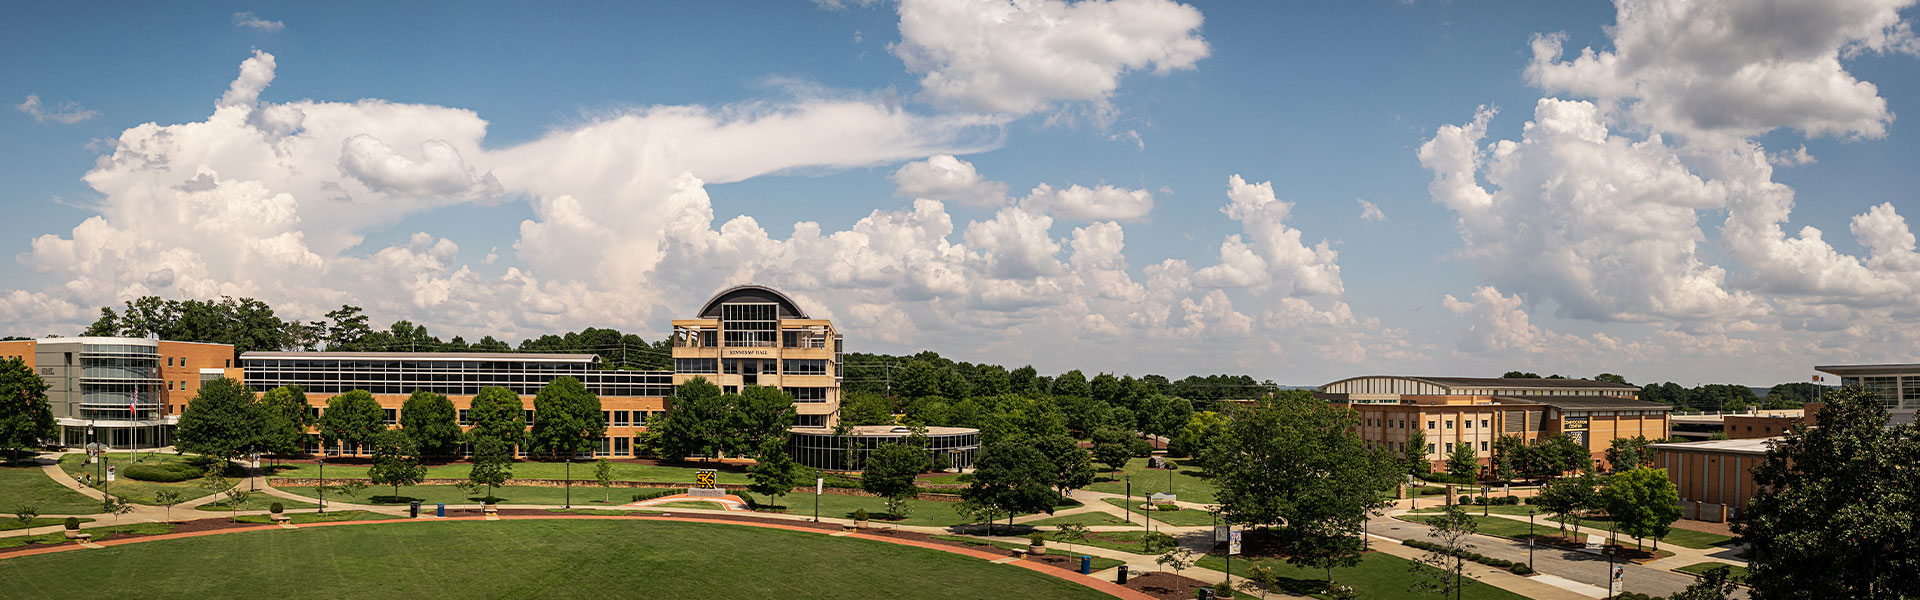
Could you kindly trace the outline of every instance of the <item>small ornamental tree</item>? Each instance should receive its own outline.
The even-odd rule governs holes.
[[[1417,578],[1411,588],[1417,591],[1439,592],[1442,598],[1459,595],[1468,579],[1476,577],[1465,571],[1468,553],[1475,546],[1468,541],[1476,529],[1476,522],[1458,506],[1446,506],[1442,515],[1423,520],[1432,527],[1428,533],[1433,545],[1411,567]]]
[[[610,490],[613,480],[613,463],[604,457],[596,461],[594,475],[597,485],[603,488],[603,504],[610,503]]]
[[[1420,475],[1429,473],[1431,469],[1431,463],[1428,457],[1426,437],[1423,430],[1414,428],[1402,450],[1403,454],[1402,460],[1409,474]]]
[[[1654,550],[1658,551],[1658,542],[1668,531],[1671,524],[1682,516],[1677,488],[1668,478],[1666,470],[1641,467],[1610,476],[1598,495],[1598,502],[1609,514],[1619,531],[1637,539],[1654,538]]]
[[[155,503],[164,506],[166,517],[170,522],[170,507],[183,501],[183,496],[179,491],[172,489],[163,489],[156,492],[153,497]]]
[[[0,362],[0,449],[10,453],[40,446],[44,441],[55,439],[58,434],[55,421],[46,393],[49,385],[19,358],[10,358]]]
[[[36,505],[26,504],[13,507],[14,518],[21,523],[22,528],[26,530],[27,535],[31,535],[34,520],[40,513]]]
[[[1447,462],[1449,474],[1458,477],[1466,477],[1470,482],[1477,472],[1478,466],[1477,458],[1470,441],[1453,444],[1453,449],[1448,453]]]
[[[769,497],[770,503],[778,505],[781,498],[801,483],[799,467],[784,450],[784,445],[769,439],[759,451],[759,457],[755,465],[749,468],[750,492]]]
[[[505,441],[493,436],[476,437],[469,481],[474,486],[487,486],[485,501],[490,503],[495,500],[494,490],[512,476],[512,459],[511,446]]]
[[[1577,529],[1579,521],[1578,515],[1580,511],[1593,507],[1596,503],[1593,476],[1584,475],[1553,480],[1544,485],[1532,503],[1555,515],[1563,535],[1566,533],[1566,526],[1571,520]]]
[[[907,443],[896,442],[884,444],[873,450],[861,478],[862,488],[866,491],[886,499],[888,511],[894,519],[904,518],[906,501],[916,496],[916,476],[925,471],[928,464],[927,453],[922,447]]]
[[[372,467],[367,472],[372,484],[393,486],[394,498],[398,498],[398,487],[404,485],[410,486],[420,484],[425,478],[426,470],[421,462],[418,449],[413,438],[402,431],[386,431],[375,437]]]
[[[422,456],[444,457],[456,453],[465,436],[457,420],[457,410],[450,400],[444,395],[418,390],[413,392],[402,406],[400,420],[402,430]]]

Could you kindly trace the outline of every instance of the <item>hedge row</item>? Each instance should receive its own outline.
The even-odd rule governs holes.
[[[1464,495],[1459,496],[1459,504],[1464,505],[1492,505],[1496,506],[1505,505],[1516,505],[1523,504],[1522,498],[1515,496],[1499,496],[1487,497]]]
[[[1470,561],[1493,567],[1507,570],[1518,575],[1524,575],[1532,573],[1532,569],[1524,562],[1517,562],[1485,556],[1481,554],[1468,551],[1452,551],[1438,544],[1412,539],[1403,540],[1403,545],[1427,551],[1454,555]]]
[[[141,464],[129,465],[120,469],[120,475],[139,481],[162,482],[177,482],[189,480],[202,476],[204,467],[198,467],[189,464],[175,462],[156,465]]]

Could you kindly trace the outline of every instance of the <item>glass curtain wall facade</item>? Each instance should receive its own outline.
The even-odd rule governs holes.
[[[805,466],[826,470],[857,471],[863,469],[872,452],[885,444],[905,443],[910,433],[903,428],[880,427],[878,432],[868,431],[876,428],[862,427],[848,436],[836,436],[831,433],[794,431],[789,439],[787,451],[796,461]],[[958,428],[940,428],[927,434],[928,451],[934,454],[935,466],[958,470],[971,468],[979,447],[979,434],[977,430]]]

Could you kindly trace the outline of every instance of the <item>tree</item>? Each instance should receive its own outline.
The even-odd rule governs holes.
[[[1247,568],[1240,586],[1241,590],[1249,593],[1258,594],[1263,600],[1283,583],[1283,579],[1276,569],[1268,565],[1256,564]]]
[[[1543,486],[1533,502],[1550,513],[1555,514],[1563,536],[1566,532],[1566,526],[1570,520],[1578,527],[1578,512],[1593,507],[1596,503],[1593,476],[1583,474],[1578,476],[1556,479]]]
[[[520,443],[525,433],[525,408],[520,398],[515,392],[503,387],[493,386],[482,388],[470,403],[468,418],[472,425],[468,434],[477,448],[479,438],[490,438],[504,442],[510,454],[511,447]]]
[[[1601,373],[1592,378],[1596,381],[1614,383],[1622,385],[1633,385],[1626,380],[1624,376],[1612,373]]]
[[[800,468],[784,450],[784,444],[768,440],[759,451],[756,463],[749,468],[750,492],[769,497],[771,503],[778,504],[781,498],[802,482],[802,474]]]
[[[1431,528],[1427,535],[1435,544],[1411,567],[1417,578],[1411,589],[1423,591],[1439,592],[1443,598],[1449,595],[1459,598],[1467,580],[1476,577],[1464,571],[1468,553],[1475,546],[1468,541],[1476,529],[1476,522],[1458,506],[1446,506],[1442,515],[1424,520]]]
[[[1455,443],[1448,454],[1447,461],[1448,471],[1450,475],[1472,478],[1478,471],[1478,460],[1470,442]]]
[[[161,505],[166,508],[166,517],[170,522],[170,507],[184,501],[183,495],[177,490],[171,489],[163,489],[156,492],[153,497],[155,503]]]
[[[1288,390],[1263,398],[1254,406],[1231,409],[1226,435],[1204,455],[1217,488],[1215,498],[1224,521],[1248,525],[1285,526],[1298,537],[1329,538],[1357,533],[1370,513],[1387,505],[1388,492],[1401,478],[1399,466],[1390,454],[1367,447],[1356,433],[1357,418],[1352,410],[1322,401],[1306,390]]]
[[[1529,452],[1531,472],[1523,473],[1531,479],[1543,479],[1547,477],[1556,477],[1571,471],[1585,468],[1591,465],[1591,459],[1588,450],[1572,438],[1564,434],[1557,434],[1536,440],[1534,446]]]
[[[848,395],[841,408],[841,420],[855,426],[883,425],[894,423],[891,403],[885,398],[876,394],[856,392]]]
[[[174,435],[175,447],[180,451],[200,454],[216,458],[223,464],[232,458],[244,455],[257,447],[262,428],[262,410],[256,401],[254,393],[238,382],[224,377],[203,384],[193,399],[182,413]]]
[[[457,412],[451,401],[444,395],[417,390],[408,397],[401,410],[400,421],[402,429],[423,456],[449,456],[456,453],[464,435],[457,418]]]
[[[730,409],[728,401],[722,397],[721,390],[703,377],[696,377],[676,387],[674,396],[665,417],[650,424],[649,430],[658,433],[658,454],[670,460],[680,460],[690,456],[709,453],[715,446],[716,439],[722,435]]]
[[[1496,440],[1493,447],[1494,451],[1492,458],[1494,476],[1503,481],[1510,481],[1531,470],[1528,465],[1531,461],[1531,450],[1522,437],[1517,435],[1505,435]]]
[[[893,393],[903,397],[920,397],[940,395],[937,367],[926,360],[915,359],[907,362],[894,376],[895,383]]]
[[[1669,480],[1666,470],[1640,467],[1616,473],[1609,477],[1598,495],[1598,504],[1607,511],[1616,526],[1616,530],[1638,539],[1654,538],[1654,550],[1658,551],[1658,542],[1668,531],[1670,525],[1681,517],[1677,487]]]
[[[1321,568],[1325,571],[1327,587],[1331,587],[1333,583],[1332,569],[1350,567],[1360,564],[1362,545],[1360,538],[1348,535],[1332,535],[1314,534],[1301,536],[1292,542],[1292,548],[1287,557],[1288,563],[1311,568]]]
[[[280,386],[261,394],[258,402],[263,406],[261,451],[271,454],[288,455],[303,451],[307,437],[306,429],[315,424],[310,405],[301,386]]]
[[[1189,456],[1198,457],[1204,454],[1204,449],[1211,445],[1223,435],[1226,429],[1227,420],[1216,411],[1193,413],[1174,435],[1167,448],[1169,456],[1180,457]]]
[[[1195,563],[1193,550],[1183,547],[1177,546],[1157,558],[1155,562],[1165,567],[1170,567],[1174,569],[1177,575],[1186,568],[1191,567]]]
[[[884,443],[871,452],[861,479],[862,490],[886,499],[889,513],[895,520],[906,517],[904,510],[907,500],[917,496],[916,477],[927,469],[929,462],[926,450],[919,445],[904,442]]]
[[[951,407],[944,399],[933,397],[924,397],[911,402],[907,407],[903,418],[905,422],[922,424],[928,426],[950,426],[950,419]]]
[[[1719,565],[1707,569],[1701,576],[1700,580],[1691,584],[1683,590],[1671,596],[1668,600],[1728,600],[1738,587],[1732,580],[1731,571],[1729,565]]]
[[[731,454],[748,454],[767,447],[770,442],[783,448],[796,418],[792,396],[779,388],[764,386],[748,386],[733,399],[734,407],[725,438],[727,442],[723,448]]]
[[[1029,445],[1010,440],[996,440],[985,445],[976,459],[972,482],[961,494],[962,498],[994,514],[1005,514],[1009,516],[1022,513],[1043,512],[1051,514],[1059,497],[1048,483],[1051,466],[1041,452]]]
[[[1650,447],[1651,441],[1641,435],[1631,438],[1616,438],[1611,441],[1609,449],[1604,454],[1609,467],[1609,472],[1618,473],[1652,465],[1653,453]]]
[[[1910,598],[1920,587],[1920,536],[1914,535],[1914,526],[1920,519],[1920,430],[1910,423],[1888,428],[1889,416],[1879,395],[1855,386],[1826,394],[1815,427],[1794,427],[1773,444],[1754,472],[1755,493],[1732,528],[1746,548],[1751,570],[1746,581],[1757,597],[1776,599],[1848,598],[1877,599]]]
[[[1092,454],[1099,462],[1108,466],[1111,471],[1119,471],[1124,469],[1134,456],[1129,444],[1132,436],[1121,430],[1109,427],[1096,430],[1093,434]]]
[[[1087,486],[1093,482],[1094,474],[1091,455],[1088,450],[1081,448],[1075,440],[1063,435],[1052,435],[1040,438],[1034,442],[1035,447],[1044,455],[1052,466],[1050,481],[1061,496],[1068,496],[1072,490]]]
[[[1431,469],[1431,462],[1428,457],[1429,453],[1424,430],[1416,428],[1412,430],[1402,450],[1402,461],[1409,474],[1418,475],[1429,473]]]
[[[579,380],[567,375],[553,379],[535,396],[535,419],[529,436],[534,450],[571,456],[592,450],[596,440],[604,436],[606,426],[598,397],[590,392]]]
[[[0,362],[0,449],[10,453],[41,446],[44,441],[55,439],[58,433],[46,392],[49,385],[19,358],[11,358]]]
[[[1087,379],[1080,370],[1075,369],[1062,374],[1053,380],[1049,393],[1060,396],[1091,397],[1092,391]]]
[[[608,458],[601,458],[596,461],[594,475],[595,480],[598,485],[603,488],[603,504],[610,503],[610,488],[613,482],[613,464]]]
[[[512,459],[511,446],[507,441],[494,436],[480,436],[475,438],[473,458],[468,482],[475,487],[485,486],[489,489],[485,501],[490,502],[494,501],[494,490],[512,476]]]
[[[318,421],[322,439],[330,445],[338,441],[352,454],[355,448],[371,444],[376,436],[386,430],[384,410],[368,391],[353,390],[330,399],[326,410]]]
[[[39,510],[37,506],[30,504],[24,504],[15,506],[11,509],[14,515],[14,519],[20,523],[22,528],[26,530],[26,535],[31,536],[35,518],[39,516]]]
[[[394,487],[394,497],[398,498],[398,487],[404,485],[410,486],[420,484],[425,478],[426,470],[421,461],[418,448],[412,436],[400,431],[389,430],[382,432],[374,438],[373,463],[367,474],[372,483],[378,485],[388,485]]]

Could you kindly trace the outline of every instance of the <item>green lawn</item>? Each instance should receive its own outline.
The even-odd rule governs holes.
[[[1129,523],[1121,517],[1102,512],[1086,512],[1020,523],[1021,525],[1040,526],[1056,526],[1074,523],[1091,526],[1120,525],[1125,525]]]
[[[1668,534],[1660,539],[1661,544],[1669,544],[1696,549],[1708,549],[1729,544],[1735,538],[1719,534],[1677,528],[1670,528]],[[1489,513],[1519,516],[1527,516],[1528,506],[1491,506],[1486,508]],[[1578,522],[1584,526],[1602,529],[1611,521],[1607,516],[1598,517],[1582,517]],[[1559,521],[1549,514],[1541,513],[1536,516],[1540,524],[1557,527]],[[1477,516],[1483,511],[1481,506],[1466,507],[1468,514]],[[1438,507],[1414,511],[1420,514],[1433,514],[1441,512]],[[1569,523],[1575,522],[1569,518]]]
[[[1493,516],[1484,517],[1476,513],[1468,515],[1476,524],[1476,533],[1522,540],[1529,534],[1529,523]],[[1543,522],[1532,527],[1532,532],[1537,535],[1558,535],[1557,524]],[[1432,517],[1419,517],[1408,515],[1400,519],[1424,523]]]
[[[1724,566],[1730,568],[1730,579],[1737,583],[1744,583],[1749,571],[1748,567],[1717,562],[1703,562],[1677,568],[1675,570],[1699,575],[1703,575],[1712,568]]]
[[[1046,574],[936,550],[820,534],[724,525],[646,521],[507,520],[503,521],[423,522],[260,531],[161,541],[89,551],[22,557],[0,561],[0,581],[10,581],[9,595],[25,598],[70,598],[96,595],[101,590],[137,590],[148,598],[250,597],[307,599],[528,598],[595,598],[643,596],[662,598],[868,598],[901,597],[933,599],[1010,598],[1096,599],[1106,595]]]
[[[1137,499],[1131,502],[1116,498],[1104,498],[1105,502],[1137,514],[1150,514],[1154,521],[1178,527],[1197,526],[1210,526],[1216,522],[1212,514],[1204,510],[1190,509],[1184,509],[1176,511],[1147,511],[1140,506],[1143,502]]]
[[[322,513],[291,513],[287,515],[293,524],[342,521],[371,520],[404,519],[404,516],[357,510],[345,510]],[[261,523],[272,523],[270,515],[244,515],[235,520],[242,522]]]
[[[0,519],[0,531],[6,531],[64,525],[65,517],[39,517],[32,520],[31,524],[25,525],[15,518],[11,517]],[[78,518],[79,522],[83,523],[95,521],[91,518]]]
[[[318,504],[302,502],[261,493],[254,493],[248,500],[240,505],[239,510],[243,511],[252,510],[269,510],[274,502],[282,503],[284,509],[292,509],[315,508]],[[194,507],[195,510],[204,511],[222,512],[230,510],[230,502],[224,499]]]
[[[1433,592],[1414,592],[1409,589],[1415,578],[1410,571],[1414,563],[1406,559],[1378,552],[1364,553],[1360,563],[1353,567],[1333,569],[1333,579],[1337,583],[1353,587],[1360,597],[1372,600],[1423,599],[1434,597]],[[1320,569],[1297,567],[1277,558],[1248,559],[1236,557],[1231,562],[1233,575],[1244,575],[1246,568],[1254,564],[1266,565],[1274,569],[1283,577],[1282,588],[1288,591],[1321,597],[1327,573]],[[1524,597],[1479,581],[1469,580],[1461,595],[1465,599],[1488,600],[1524,600]],[[1208,554],[1198,561],[1197,566],[1223,572],[1227,562],[1223,556]]]
[[[157,534],[172,532],[173,525],[164,523],[139,523],[134,524],[92,528],[83,531],[92,535],[92,541],[101,541],[112,538],[115,534],[126,533]],[[26,545],[30,543],[41,544],[55,544],[70,543],[63,530],[55,530],[51,532],[26,536],[0,537],[0,548],[10,548]],[[0,581],[11,581],[4,577],[0,577]],[[4,572],[4,568],[0,568],[0,572]],[[0,561],[1,564],[9,561]]]
[[[886,501],[881,498],[824,494],[819,496],[819,516],[830,518],[852,518],[852,513],[858,509],[865,509],[872,518],[872,524],[878,525],[891,524],[949,527],[969,523],[955,509],[956,503],[925,500],[909,500],[907,504],[909,511],[906,519],[898,521],[885,520],[880,517],[886,514]],[[814,510],[814,494],[789,494],[780,501],[788,514],[812,515]]]
[[[553,508],[546,511],[558,514],[568,514],[598,516],[628,516],[637,515],[660,514],[661,511],[651,510],[626,510],[579,508],[571,509]]]
[[[1027,550],[1029,546],[1025,544],[982,539],[967,536],[949,535],[932,535],[933,539],[958,542],[977,547],[992,547],[1007,550]],[[1100,556],[1091,556],[1091,567],[1095,572],[1125,564],[1124,561]],[[1063,553],[1068,556],[1077,556],[1075,552],[1065,547],[1049,543],[1048,550],[1049,556]]]
[[[175,490],[183,501],[199,498],[216,492],[202,486],[203,478],[197,478],[179,482],[157,482],[139,481],[120,475],[114,482],[107,484],[107,492],[138,504],[157,505],[153,495],[162,490]],[[87,464],[85,454],[67,454],[60,459],[60,467],[70,475],[78,479],[84,474],[93,474],[98,485],[102,467],[100,463]],[[138,455],[142,464],[179,463],[203,463],[206,459],[196,456],[186,456],[153,452],[143,452]],[[105,454],[103,461],[107,466],[123,467],[134,463],[132,453],[114,452]],[[231,482],[243,482],[244,473],[235,465],[227,474]]]
[[[621,481],[693,482],[700,467],[684,466],[661,466],[633,463],[613,462],[613,479]],[[567,464],[558,462],[520,461],[512,465],[513,477],[532,479],[567,479]],[[311,463],[295,463],[274,468],[273,477],[311,478],[320,476],[320,467]],[[427,478],[467,478],[471,469],[470,462],[428,466]],[[363,464],[339,464],[330,462],[325,469],[327,478],[365,478],[369,467]],[[716,481],[723,484],[750,484],[746,472],[727,468],[717,468]],[[594,479],[594,461],[574,461],[571,470],[572,479],[591,483]]]
[[[947,473],[928,477],[917,478],[916,482],[920,484],[966,484],[971,483],[971,473]]]
[[[32,505],[43,515],[67,515],[92,514],[100,512],[101,502],[53,481],[37,463],[23,461],[0,464],[0,512],[11,513],[15,508],[25,505]]]
[[[1143,497],[1151,493],[1166,492],[1168,488],[1168,469],[1147,469],[1148,459],[1136,458],[1129,462],[1126,469],[1122,473],[1100,471],[1096,473],[1095,482],[1083,489],[1116,494],[1127,493],[1128,487],[1122,477],[1123,473],[1131,476],[1131,493],[1137,497]],[[1202,503],[1213,503],[1215,487],[1199,468],[1183,466],[1173,471],[1172,488],[1179,501]],[[1104,465],[1098,465],[1095,469],[1104,469]]]
[[[1122,532],[1094,532],[1088,533],[1085,540],[1077,540],[1069,541],[1061,539],[1058,533],[1048,532],[1048,538],[1052,543],[1065,544],[1080,544],[1138,554],[1146,554],[1143,540],[1147,534],[1143,531],[1126,531]]]
[[[355,497],[347,497],[330,489],[325,496],[328,502],[345,502],[370,505],[405,505],[416,499],[429,507],[437,503],[458,504],[479,504],[487,492],[483,489],[471,495],[453,485],[400,486],[399,496],[393,496],[393,488],[384,486],[367,487]],[[558,487],[508,486],[498,488],[493,492],[502,504],[538,504],[563,505],[566,500],[566,489]],[[599,506],[630,504],[632,494],[649,490],[613,489],[606,492],[595,486],[575,485],[572,491],[572,505]],[[309,498],[319,498],[314,487],[276,487],[274,488]],[[611,502],[602,502],[603,497],[610,498]]]

